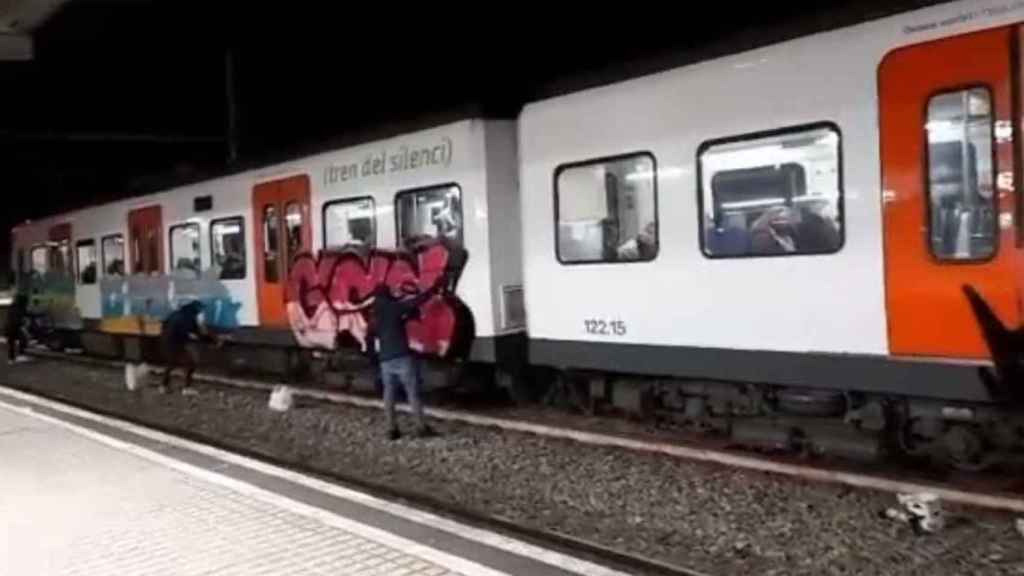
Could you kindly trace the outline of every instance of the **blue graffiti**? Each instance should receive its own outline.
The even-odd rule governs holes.
[[[239,327],[239,314],[243,303],[234,300],[226,286],[219,280],[217,272],[210,270],[197,277],[190,271],[178,271],[171,275],[149,276],[105,277],[101,281],[102,314],[104,318],[115,318],[129,316],[141,316],[160,321],[185,303],[196,300],[204,304],[205,322],[212,327],[223,329],[233,329]]]

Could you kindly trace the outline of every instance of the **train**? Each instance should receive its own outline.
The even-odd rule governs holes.
[[[1021,459],[1024,430],[1021,404],[1024,363],[1024,203],[1021,199],[1021,44],[1024,0],[991,0],[948,3],[528,103],[515,118],[468,118],[20,224],[11,231],[16,276],[54,327],[56,347],[79,346],[90,354],[135,359],[146,357],[164,315],[187,300],[203,300],[207,325],[231,334],[233,346],[215,359],[228,367],[312,376],[349,372],[373,355],[371,293],[381,283],[412,292],[443,280],[447,289],[426,303],[408,328],[411,347],[426,357],[439,383],[479,376],[523,399],[560,395],[589,411],[606,407],[725,434],[741,445],[871,459],[896,451],[972,470]]]

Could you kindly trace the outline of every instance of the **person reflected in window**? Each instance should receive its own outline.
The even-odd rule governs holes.
[[[459,216],[461,212],[458,199],[453,197],[447,199],[442,210],[437,215],[434,219],[434,223],[437,229],[437,236],[454,240],[458,237],[458,232],[461,227]]]
[[[602,260],[607,261],[614,261],[618,260],[619,239],[619,229],[617,221],[610,218],[603,218],[600,223],[602,234]]]
[[[95,283],[97,275],[97,268],[95,263],[90,263],[82,270],[81,277],[81,282],[84,284],[91,284]]]
[[[839,247],[839,233],[834,222],[808,207],[776,206],[766,210],[750,227],[752,253],[759,254],[816,253],[833,251]]]
[[[122,260],[118,259],[113,261],[108,265],[106,273],[107,275],[111,275],[124,276],[124,264]]]
[[[655,257],[657,250],[657,234],[656,223],[652,221],[648,223],[640,233],[635,237],[625,242],[617,248],[617,256],[619,260],[634,261],[638,260],[643,261],[651,260]]]

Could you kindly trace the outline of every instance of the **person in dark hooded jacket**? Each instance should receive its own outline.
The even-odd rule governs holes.
[[[415,296],[402,299],[396,298],[386,284],[380,284],[374,292],[373,319],[378,346],[377,352],[380,365],[380,376],[383,387],[389,438],[393,440],[401,436],[395,416],[394,396],[396,386],[401,385],[406,392],[407,399],[415,417],[419,436],[424,437],[432,436],[436,433],[426,424],[420,399],[421,369],[418,359],[408,345],[406,322],[416,314],[419,307],[443,287],[442,278],[429,289]]]
[[[22,356],[27,346],[28,342],[24,327],[24,323],[28,306],[28,296],[22,292],[17,292],[6,316],[5,334],[7,341],[9,363],[17,362]]]
[[[174,368],[183,368],[185,373],[185,384],[182,390],[183,394],[191,393],[192,377],[198,363],[198,356],[194,348],[187,346],[191,339],[206,341],[215,340],[219,345],[219,340],[212,336],[199,319],[203,311],[203,304],[198,301],[192,301],[173,312],[164,320],[161,332],[161,348],[166,366],[161,387],[162,392],[170,391],[170,379]]]

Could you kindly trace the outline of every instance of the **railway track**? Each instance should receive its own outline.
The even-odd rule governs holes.
[[[477,405],[471,410],[431,410],[445,441],[401,441],[395,447],[378,435],[380,401],[368,396],[295,388],[297,410],[277,417],[267,413],[267,395],[275,384],[206,374],[196,396],[162,395],[144,389],[131,394],[124,391],[122,363],[78,356],[41,353],[48,361],[13,370],[4,384],[93,411],[241,454],[394,499],[407,501],[448,516],[561,550],[633,573],[737,573],[790,559],[789,535],[800,531],[808,547],[796,556],[820,569],[828,566],[820,546],[835,542],[857,559],[868,553],[880,565],[892,556],[875,548],[882,537],[889,552],[927,561],[926,550],[915,547],[916,539],[875,515],[897,502],[888,492],[934,491],[948,504],[956,528],[930,540],[929,546],[949,546],[953,555],[1017,557],[1019,535],[1004,528],[1024,506],[1019,493],[997,489],[991,482],[932,482],[893,472],[893,468],[829,469],[790,457],[752,455],[715,441],[680,444],[674,432],[642,430],[618,417],[581,417],[552,410]],[[667,563],[669,572],[650,565],[640,569],[628,559],[613,560],[619,552]],[[756,527],[759,521],[785,528],[766,532]],[[964,557],[963,566],[984,565]]]
[[[353,475],[327,471],[273,457],[172,426],[165,426],[115,411],[101,409],[89,404],[34,390],[28,391],[2,382],[0,386],[23,393],[27,393],[83,411],[118,420],[228,452],[298,473],[334,483],[347,488],[359,490],[382,499],[400,502],[478,528],[501,534],[632,574],[658,576],[708,576],[705,572],[665,563],[632,554],[583,539],[526,526],[510,520],[480,513],[434,498],[400,489],[381,483],[368,481]],[[72,357],[62,354],[33,351],[32,355],[53,359],[83,361],[93,364],[114,366],[119,363],[83,357]],[[224,385],[224,379],[207,375],[200,379],[206,382]]]
[[[646,438],[635,435],[612,434],[554,425],[524,419],[485,415],[463,410],[428,407],[425,412],[435,419],[570,440],[586,444],[662,454],[672,457],[793,477],[805,480],[894,493],[932,492],[947,502],[969,506],[1024,514],[1024,493],[1020,482],[1011,478],[996,478],[985,475],[961,475],[952,481],[938,480],[910,469],[893,466],[883,472],[868,472],[858,465],[824,464],[805,461],[795,457],[767,455],[729,449],[724,444],[713,442],[686,442]],[[295,396],[314,400],[377,409],[383,408],[383,402],[376,397],[294,386]],[[212,385],[270,392],[276,385],[263,381],[206,373],[197,373],[194,379]],[[31,353],[38,357],[97,365],[121,369],[124,362],[39,350]],[[1005,489],[1008,484],[1015,489]]]

